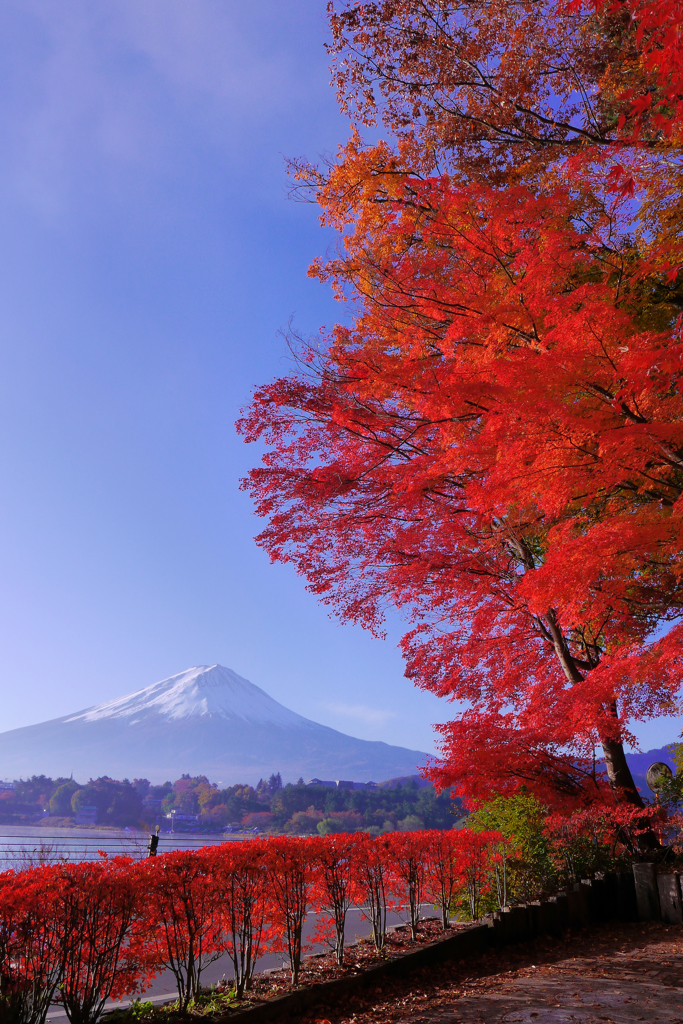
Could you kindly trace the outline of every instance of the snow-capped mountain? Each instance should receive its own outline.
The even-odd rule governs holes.
[[[181,719],[217,716],[226,719],[238,719],[255,724],[272,724],[287,727],[313,723],[284,707],[255,685],[227,668],[216,665],[196,667],[111,702],[104,703],[67,718],[67,722],[87,721],[92,722],[106,719],[129,718],[132,725],[151,715],[159,715],[169,719]]]
[[[177,779],[181,773],[202,774],[225,785],[241,782],[252,783],[279,770],[284,780],[295,781],[299,776],[380,781],[401,775],[413,774],[427,759],[427,754],[381,743],[357,739],[311,721],[287,709],[254,684],[226,668],[216,665],[196,667],[118,699],[100,704],[68,716],[0,734],[0,778],[19,778],[42,773],[53,777],[73,774],[79,780],[105,775],[117,778],[145,777],[154,782]]]

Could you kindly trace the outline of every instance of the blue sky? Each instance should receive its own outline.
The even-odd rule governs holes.
[[[287,368],[286,350],[278,331],[293,317],[301,332],[313,332],[341,315],[325,287],[305,277],[308,263],[331,244],[312,207],[287,201],[284,157],[330,153],[346,136],[326,69],[324,0],[68,0],[6,0],[0,7],[0,653],[3,687],[0,730],[29,724],[131,691],[196,664],[222,663],[251,679],[294,710],[352,734],[432,750],[431,723],[448,718],[449,707],[405,681],[394,633],[386,643],[330,621],[291,569],[271,565],[251,540],[259,526],[237,484],[255,456],[235,435],[233,424],[253,387]],[[677,730],[670,723],[643,729],[646,747],[673,739]]]

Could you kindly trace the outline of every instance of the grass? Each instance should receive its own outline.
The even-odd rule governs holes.
[[[102,1018],[105,1024],[137,1024],[137,1022],[153,1022],[173,1024],[177,1022],[226,1013],[237,1008],[240,1004],[232,989],[222,990],[213,987],[203,991],[188,1006],[187,1010],[181,1012],[177,1001],[156,1007],[152,1001],[134,1000],[130,1006],[109,1012]]]

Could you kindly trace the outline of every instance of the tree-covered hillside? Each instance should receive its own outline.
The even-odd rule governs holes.
[[[279,773],[253,787],[241,784],[223,788],[204,777],[184,775],[174,782],[154,786],[145,778],[119,781],[104,777],[84,783],[72,779],[37,776],[15,782],[12,788],[0,792],[0,821],[6,823],[61,819],[66,823],[90,816],[97,825],[149,827],[159,823],[164,827],[169,821],[167,816],[174,812],[175,828],[217,831],[227,827],[293,834],[322,833],[365,830],[378,834],[383,831],[452,827],[459,813],[459,807],[446,792],[438,796],[432,785],[420,785],[416,779],[401,780],[373,787],[353,789],[327,783],[305,784],[302,779],[296,784],[283,785]]]

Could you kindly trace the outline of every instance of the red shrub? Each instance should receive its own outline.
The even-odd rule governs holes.
[[[389,841],[386,836],[371,837],[360,832],[357,837],[358,841],[354,849],[355,871],[359,894],[365,917],[371,922],[373,940],[378,951],[385,946],[388,907],[391,903],[391,877]]]
[[[390,864],[394,879],[395,894],[407,900],[409,912],[412,940],[416,939],[425,882],[425,842],[429,834],[425,832],[395,832],[388,835]]]
[[[432,903],[440,908],[443,928],[450,928],[450,912],[460,875],[460,868],[458,864],[458,835],[454,830],[446,831],[434,830],[423,834],[425,838],[423,851],[425,871],[425,896]]]
[[[499,855],[497,851],[504,838],[497,832],[475,832],[469,829],[464,828],[456,831],[456,854],[458,870],[458,886],[466,898],[472,919],[476,920],[480,915],[483,899],[493,890],[495,874],[494,862]]]
[[[144,862],[142,877],[145,895],[146,916],[137,938],[138,943],[146,944],[155,969],[167,968],[173,972],[177,984],[179,1005],[183,1010],[198,995],[202,971],[223,953],[220,937],[221,893],[215,877],[210,851],[203,849],[195,851],[176,851]]]
[[[61,978],[63,959],[62,929],[59,908],[61,875],[55,868],[43,866],[16,874],[10,870],[0,876],[0,1021],[43,1021]]]
[[[246,989],[250,989],[256,962],[261,953],[266,936],[265,919],[267,903],[268,881],[267,846],[261,842],[255,841],[248,843],[231,842],[214,849],[211,854],[213,862],[212,873],[220,903],[221,946],[230,956],[233,966],[236,997],[241,999]]]
[[[331,835],[317,845],[316,908],[327,914],[332,920],[334,927],[335,941],[334,945],[336,960],[341,965],[343,961],[344,949],[344,935],[347,912],[358,896],[358,888],[355,877],[357,837],[347,834]]]
[[[98,1019],[107,999],[135,991],[140,984],[143,971],[128,940],[136,913],[141,912],[144,905],[138,882],[138,869],[130,860],[123,858],[92,863],[65,864],[57,866],[58,884],[55,909],[59,919],[62,961],[58,1000],[63,1006],[71,1024],[91,1024]]]
[[[617,867],[624,857],[630,858],[638,848],[640,836],[653,832],[661,813],[656,807],[644,809],[626,806],[596,805],[568,815],[552,814],[546,820],[545,832],[551,843],[551,853],[558,871],[565,882],[577,881],[580,877],[593,876],[596,871],[602,871]]]
[[[297,985],[302,953],[302,930],[308,909],[313,900],[313,889],[316,872],[316,853],[320,843],[325,841],[319,838],[299,839],[279,837],[270,839],[267,845],[267,856],[272,907],[272,919],[276,934],[274,946],[288,952],[293,986]]]

